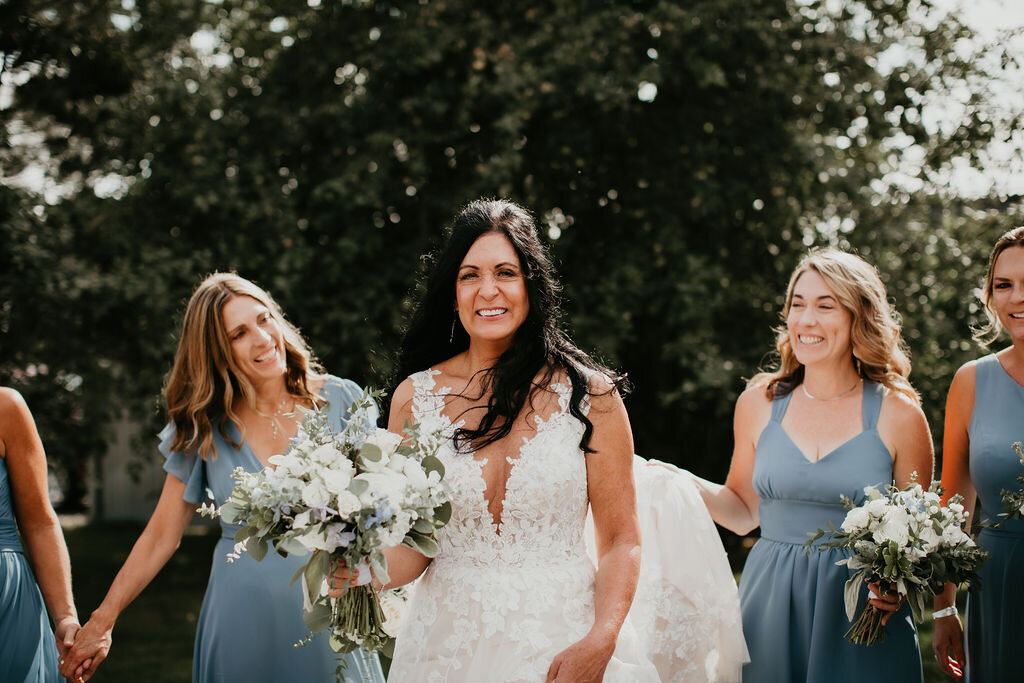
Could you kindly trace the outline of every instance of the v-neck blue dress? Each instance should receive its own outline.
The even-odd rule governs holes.
[[[194,683],[303,681],[308,683],[333,682],[338,665],[344,663],[344,681],[384,682],[377,656],[360,649],[341,657],[332,651],[323,633],[301,648],[293,646],[309,633],[302,619],[302,600],[299,582],[289,585],[292,577],[307,558],[298,556],[283,558],[271,550],[259,563],[245,553],[231,564],[225,558],[233,550],[235,534],[239,527],[221,522],[221,537],[215,547],[209,581],[199,618],[194,651],[193,678]],[[166,458],[164,469],[187,485],[182,499],[197,505],[212,498],[217,506],[224,504],[235,484],[231,474],[237,466],[253,472],[263,468],[247,443],[236,449],[224,440],[215,426],[216,458],[203,460],[193,453],[186,454],[170,451],[175,429],[170,424],[161,431],[159,449]],[[328,402],[331,427],[340,429],[354,400],[362,393],[359,387],[351,381],[329,376],[320,394]],[[228,422],[229,436],[240,442],[238,430]]]
[[[1024,520],[1013,520],[998,528],[983,528],[978,537],[978,544],[991,555],[981,572],[981,590],[968,593],[966,634],[967,644],[967,680],[971,683],[1003,683],[1021,680],[1022,675],[1018,652],[1024,631]],[[1007,373],[994,354],[977,360],[974,410],[969,425],[969,462],[971,479],[981,502],[975,517],[980,520],[995,520],[1002,511],[1001,491],[1021,488],[1015,477],[1021,472],[1021,463],[1011,448],[1013,442],[1024,441],[1024,388]]]
[[[910,610],[906,605],[888,621],[886,641],[869,647],[848,642],[843,636],[851,625],[845,614],[844,585],[853,572],[835,563],[848,555],[840,549],[813,550],[808,557],[804,544],[810,532],[826,528],[830,520],[838,529],[846,515],[839,496],[844,493],[859,505],[865,500],[864,486],[891,484],[893,473],[892,457],[876,429],[883,396],[882,385],[864,383],[862,406],[863,431],[814,463],[807,460],[780,424],[793,393],[773,400],[771,419],[757,442],[752,483],[760,498],[759,510],[761,535],[747,558],[739,587],[744,630],[751,661],[743,670],[743,683],[841,682],[910,683],[923,680],[916,628]],[[865,606],[866,586],[858,603],[857,614]]]

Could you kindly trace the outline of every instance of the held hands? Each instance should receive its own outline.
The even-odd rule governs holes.
[[[956,613],[935,619],[932,648],[939,666],[944,673],[957,681],[963,680],[963,674],[962,669],[965,662],[965,656],[963,642],[963,628],[959,617]],[[954,651],[953,656],[949,655],[950,650]]]
[[[905,597],[897,592],[895,584],[889,584],[886,590],[886,594],[883,597],[880,583],[876,582],[868,582],[869,591],[868,596],[868,600],[871,605],[880,610],[887,613],[882,616],[881,623],[884,627],[888,621],[903,605],[905,601]]]
[[[558,654],[554,659],[547,673],[546,683],[601,683],[606,667],[614,651],[615,639],[610,642],[591,633]]]
[[[69,650],[73,644],[76,636],[81,627],[76,616],[69,616],[60,620],[54,628],[54,632],[58,654],[58,660],[61,665],[66,658]]]
[[[63,677],[76,683],[83,683],[91,678],[99,665],[106,657],[112,644],[112,626],[106,627],[99,624],[94,614],[92,618],[74,634],[74,642],[61,653],[60,664],[60,672]]]

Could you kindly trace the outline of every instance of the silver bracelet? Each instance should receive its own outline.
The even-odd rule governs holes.
[[[933,619],[935,619],[959,614],[955,605],[952,605],[945,608],[936,611],[932,613]]]

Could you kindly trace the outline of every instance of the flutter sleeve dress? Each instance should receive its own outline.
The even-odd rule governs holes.
[[[998,528],[983,528],[978,537],[979,544],[991,557],[980,572],[981,590],[968,593],[966,634],[967,646],[967,680],[971,683],[1000,683],[1022,680],[1019,649],[1024,628],[1024,520],[1012,520]],[[1012,449],[1013,442],[1024,441],[1024,388],[1005,371],[994,354],[976,362],[976,385],[974,409],[969,426],[969,459],[970,475],[981,503],[976,519],[994,521],[1002,511],[1001,491],[1021,488],[1015,477],[1021,472],[1021,463]]]
[[[344,681],[380,683],[384,680],[377,657],[360,649],[343,656],[334,653],[323,633],[301,647],[293,646],[309,634],[302,617],[302,600],[299,581],[290,585],[291,578],[307,558],[295,555],[284,558],[271,551],[260,562],[243,553],[240,558],[229,564],[226,556],[233,551],[235,534],[239,526],[220,522],[221,536],[214,549],[211,572],[198,623],[195,644],[193,670],[193,683],[215,683],[241,681],[252,683],[288,681],[319,682],[335,681],[337,667],[342,664]],[[230,422],[226,423],[229,436],[242,446],[238,449],[226,442],[214,426],[216,457],[203,460],[195,454],[170,451],[174,430],[170,424],[160,433],[160,452],[167,458],[163,469],[185,483],[184,501],[197,505],[211,499],[217,507],[225,503],[234,485],[231,474],[237,466],[255,472],[263,467],[247,443],[242,443],[237,428]],[[329,403],[330,426],[339,431],[349,416],[348,410],[361,391],[354,382],[329,376],[320,394]]]
[[[14,517],[7,467],[4,459],[0,459],[0,681],[7,683],[56,683],[63,680],[59,675],[55,640],[43,599],[33,573],[23,553]]]
[[[771,420],[757,440],[753,484],[760,498],[759,510],[761,535],[747,558],[739,586],[744,630],[751,661],[743,669],[743,683],[841,682],[910,683],[923,681],[916,628],[909,607],[905,605],[888,622],[885,641],[871,646],[853,644],[843,636],[851,625],[845,614],[844,585],[854,572],[835,563],[848,555],[841,548],[807,553],[804,544],[810,532],[826,528],[829,521],[838,529],[847,514],[839,498],[844,493],[859,506],[865,499],[864,486],[890,484],[893,476],[893,459],[876,429],[883,396],[882,386],[865,382],[863,390],[863,431],[813,463],[805,457],[781,426],[792,393],[773,400]],[[857,614],[865,606],[866,586],[857,605]]]

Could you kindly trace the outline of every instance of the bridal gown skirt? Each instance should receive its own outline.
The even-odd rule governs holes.
[[[436,558],[414,587],[397,646],[388,682],[542,682],[555,655],[584,636],[593,622],[595,549],[592,518],[587,517],[586,555],[555,563],[544,557],[516,557],[496,568]],[[605,682],[723,683],[740,681],[741,666],[749,659],[742,634],[737,590],[720,537],[688,472],[649,465],[637,456],[634,469],[637,486],[638,510],[644,541],[641,574],[634,601],[605,674]]]

